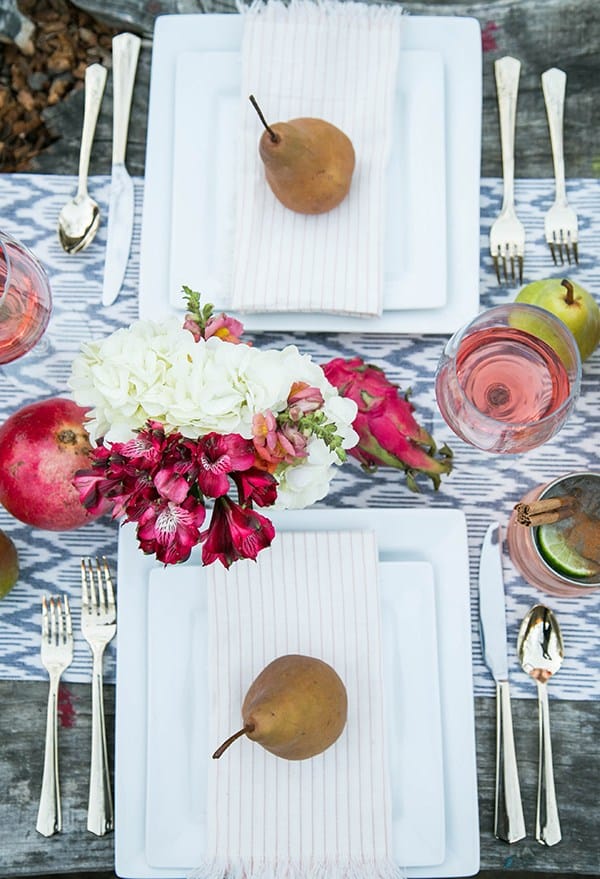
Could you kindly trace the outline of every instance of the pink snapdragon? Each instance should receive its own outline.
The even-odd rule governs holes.
[[[260,412],[253,417],[252,427],[254,448],[260,461],[259,465],[270,472],[274,472],[280,464],[285,463],[292,464],[305,457],[307,440],[297,429],[284,430],[280,428],[277,418],[270,411],[264,414]]]
[[[287,400],[288,408],[288,413],[291,420],[297,422],[306,414],[321,409],[324,403],[324,399],[319,389],[311,386],[304,382],[295,382],[292,386]]]

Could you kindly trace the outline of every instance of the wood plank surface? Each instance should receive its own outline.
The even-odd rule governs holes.
[[[86,831],[88,768],[91,728],[91,689],[83,684],[63,686],[64,722],[59,731],[60,763],[64,831],[48,840],[35,831],[42,771],[47,689],[45,682],[1,682],[0,687],[0,791],[0,877],[42,874],[113,871],[114,834],[99,838]],[[528,838],[510,846],[495,839],[492,832],[495,765],[495,700],[480,697],[475,700],[482,870],[600,875],[600,846],[598,840],[598,779],[600,775],[600,703],[551,700],[550,707],[556,784],[563,834],[563,842],[549,849],[540,845],[533,839],[537,777],[537,702],[533,700],[513,700],[515,736]],[[109,755],[114,755],[114,687],[105,686]]]
[[[522,61],[516,130],[516,177],[552,177],[553,173],[545,109],[540,84],[541,72],[556,65],[568,74],[565,113],[565,163],[567,177],[600,177],[600,145],[598,138],[600,95],[600,20],[597,0],[487,0],[477,3],[428,1],[402,3],[407,13],[418,15],[464,15],[476,17],[481,24],[483,47],[483,85],[482,176],[501,176],[498,123],[493,62],[508,53]],[[197,12],[236,12],[235,0],[163,0],[149,4],[142,0],[78,0],[77,5],[107,23],[138,32],[144,36],[134,95],[133,112],[128,151],[128,167],[133,174],[144,175],[144,166],[153,23],[158,14]],[[76,174],[84,97],[79,91],[45,113],[46,123],[59,139],[35,161],[34,171]],[[109,76],[92,156],[91,173],[109,173],[112,136],[112,80]]]

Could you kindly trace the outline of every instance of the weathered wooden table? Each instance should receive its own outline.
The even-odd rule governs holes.
[[[600,165],[597,137],[600,100],[600,18],[595,0],[493,0],[472,4],[431,2],[402,4],[413,14],[473,15],[481,21],[484,44],[483,176],[501,176],[493,61],[506,53],[518,57],[523,63],[518,111],[516,177],[550,177],[552,172],[545,112],[539,81],[540,73],[554,65],[568,71],[565,148],[567,176],[599,177]],[[77,724],[61,730],[62,785],[64,833],[46,840],[37,834],[35,826],[43,757],[39,731],[44,728],[47,692],[46,683],[0,682],[0,876],[113,871],[113,837],[97,838],[85,831],[87,804],[87,752],[90,734],[90,690],[86,685],[69,685],[77,709]],[[495,700],[477,698],[476,709],[482,871],[600,876],[600,836],[598,829],[600,774],[600,703],[552,701],[552,731],[558,799],[560,803],[563,841],[553,848],[543,848],[530,838],[510,847],[497,841],[492,834],[495,742]],[[155,15],[170,12],[235,12],[234,0],[159,0],[150,4],[137,0],[79,0],[78,4],[95,15],[144,36],[135,93],[127,163],[132,173],[143,176],[152,29]],[[61,138],[35,162],[35,171],[76,174],[82,113],[81,92],[51,111],[47,121]],[[526,820],[530,829],[534,820],[537,771],[536,712],[532,701],[512,701]],[[92,156],[91,173],[109,173],[112,133],[110,80]],[[114,692],[107,686],[105,695],[111,756],[113,752]]]

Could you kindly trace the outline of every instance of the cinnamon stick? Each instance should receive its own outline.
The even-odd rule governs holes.
[[[546,524],[553,524],[571,515],[573,511],[574,498],[570,496],[564,496],[539,500],[529,504],[519,503],[514,507],[517,523],[530,527]]]

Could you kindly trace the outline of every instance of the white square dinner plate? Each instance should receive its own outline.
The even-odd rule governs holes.
[[[148,755],[146,811],[146,855],[150,866],[168,868],[173,876],[185,876],[205,858],[207,764],[216,744],[209,741],[206,717],[208,705],[207,598],[204,568],[190,564],[179,567],[153,569],[149,576],[148,637]],[[385,700],[391,786],[393,853],[397,863],[409,866],[431,865],[443,862],[445,849],[444,798],[441,726],[433,573],[429,562],[381,562],[379,570]]]
[[[204,292],[217,311],[230,311],[232,251],[235,199],[237,131],[240,117],[241,57],[239,52],[204,51],[180,54],[176,61],[171,237],[169,265],[170,304],[177,310],[182,310],[182,285]],[[446,303],[446,202],[444,74],[440,52],[401,50],[392,129],[392,143],[386,189],[387,212],[385,254],[384,311],[412,309],[411,291],[418,287],[420,308],[438,308]],[[257,118],[257,146],[262,127]],[[438,256],[435,260],[429,259],[432,251]]]
[[[277,530],[375,530],[381,563],[414,561],[430,563],[432,569],[438,656],[439,702],[441,717],[445,849],[441,863],[408,867],[408,877],[448,877],[470,875],[479,869],[479,834],[473,700],[468,556],[465,515],[455,510],[342,509],[305,510],[269,513]],[[149,682],[148,669],[150,595],[149,581],[152,571],[162,568],[153,557],[143,555],[137,546],[134,527],[128,524],[120,529],[118,565],[118,647],[116,709],[115,780],[115,866],[118,876],[136,879],[182,876],[184,872],[149,864],[147,848],[148,795],[152,788],[148,775],[152,764],[149,758]],[[411,755],[397,755],[401,765],[406,766]],[[198,561],[194,553],[190,565]]]
[[[405,16],[402,27],[402,52],[436,55],[443,71],[444,120],[445,238],[435,234],[435,221],[430,212],[431,234],[426,242],[421,236],[413,264],[398,267],[397,261],[385,268],[391,291],[403,271],[411,283],[401,283],[401,308],[386,308],[381,317],[369,318],[317,313],[262,313],[242,316],[248,330],[260,330],[398,333],[451,333],[479,310],[479,194],[481,126],[481,36],[478,22],[472,18]],[[183,300],[177,309],[179,277],[172,237],[180,218],[190,214],[181,211],[182,186],[200,186],[199,169],[191,159],[190,179],[186,179],[186,167],[175,163],[176,150],[190,151],[191,142],[181,136],[177,118],[177,71],[187,53],[198,57],[211,53],[239,56],[242,36],[242,15],[168,15],[157,18],[152,61],[140,266],[139,316],[159,320],[174,312],[183,313]],[[209,213],[221,175],[213,173],[202,189],[190,229],[186,230],[183,249],[176,241],[177,258],[195,261],[186,244],[197,230],[196,248],[200,254],[206,249],[201,240],[203,230],[214,244],[218,260],[226,250],[232,219],[225,205],[234,195],[225,191],[224,202],[215,216]],[[219,141],[229,101],[217,101],[217,118],[212,117],[201,92],[189,109],[186,126],[194,128],[204,120],[207,130],[212,130]],[[398,176],[390,178],[390,190],[418,207],[416,218],[423,207],[419,198],[404,189],[407,178],[398,172]],[[401,238],[404,218],[399,203],[397,227],[390,226],[389,231],[400,255],[411,243]],[[422,132],[415,147],[432,156],[431,132]],[[432,291],[428,280],[445,272],[445,291]],[[207,285],[214,276],[213,257],[206,263]],[[435,75],[427,73],[428,91],[433,94]],[[415,102],[405,101],[407,111],[415,116]],[[408,153],[414,155],[415,145],[406,141]],[[201,290],[210,301],[214,290]],[[441,166],[431,167],[432,181]],[[425,209],[433,201],[425,192]]]

